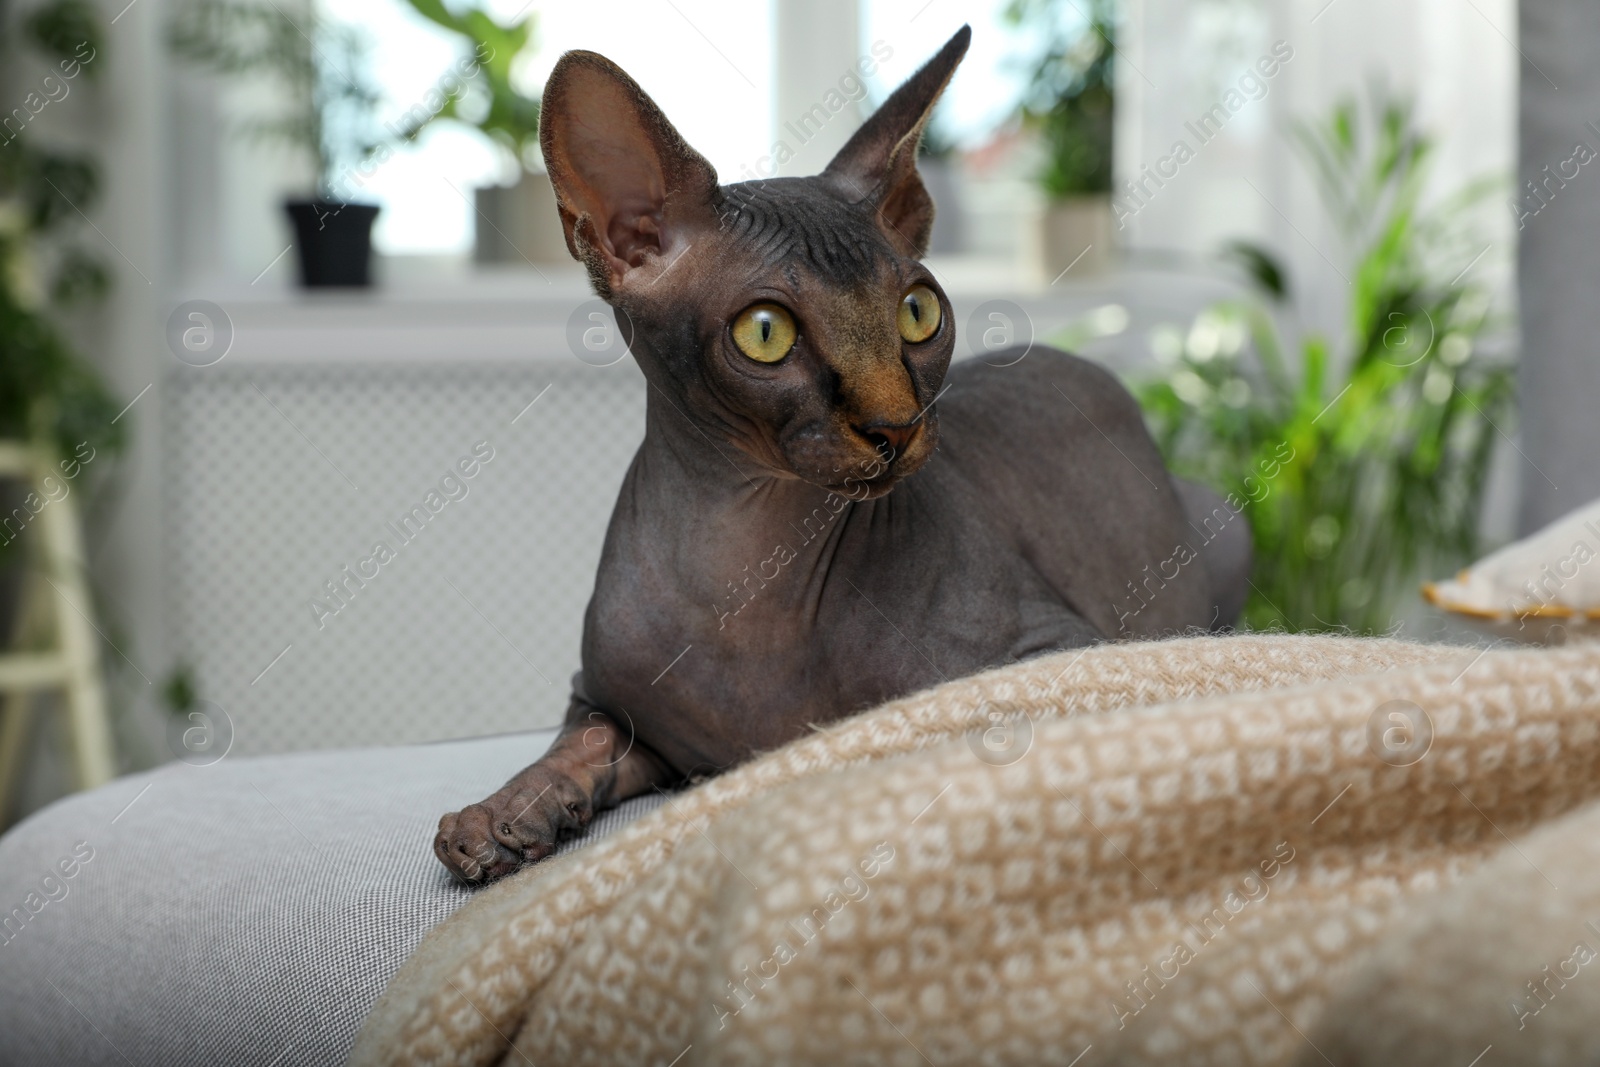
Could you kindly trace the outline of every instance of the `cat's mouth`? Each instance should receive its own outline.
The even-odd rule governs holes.
[[[766,466],[780,477],[793,478],[848,499],[869,500],[888,494],[898,482],[918,471],[935,451],[939,428],[935,413],[931,411],[905,423],[850,421],[837,417],[818,420],[788,434],[767,438],[762,453]],[[744,450],[756,455],[756,450],[747,444]]]
[[[830,472],[816,471],[812,477],[801,476],[819,487],[850,499],[862,500],[873,499],[887,494],[898,482],[916,472],[923,465],[931,451],[929,441],[933,435],[932,428],[920,422],[907,433],[895,435],[892,441],[888,435],[869,432],[860,434],[872,448],[871,454],[859,459],[852,467],[836,468]]]

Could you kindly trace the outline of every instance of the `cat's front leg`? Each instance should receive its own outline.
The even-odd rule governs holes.
[[[436,856],[457,877],[470,884],[488,883],[552,853],[560,839],[585,829],[595,813],[656,786],[669,784],[675,777],[664,762],[640,745],[611,717],[574,696],[561,734],[547,753],[483,801],[442,816],[434,843]]]

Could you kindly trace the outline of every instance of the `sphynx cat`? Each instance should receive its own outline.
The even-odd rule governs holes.
[[[645,437],[625,477],[606,535],[565,726],[550,751],[488,798],[441,818],[434,848],[444,866],[469,883],[492,881],[546,855],[600,811],[634,795],[719,772],[827,723],[920,689],[1027,656],[1118,638],[1145,638],[1229,624],[1242,606],[1251,557],[1248,527],[1212,493],[1169,476],[1131,397],[1105,369],[1065,353],[1036,347],[950,365],[958,324],[937,278],[922,264],[935,209],[915,167],[921,132],[971,39],[965,26],[859,129],[820,175],[725,185],[628,74],[597,53],[567,52],[555,67],[544,93],[540,139],[571,253],[586,266],[595,291],[614,308],[648,384]]]

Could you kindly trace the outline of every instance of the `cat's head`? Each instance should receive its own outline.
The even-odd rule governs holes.
[[[586,266],[598,294],[625,315],[632,350],[649,380],[718,448],[731,444],[774,477],[797,478],[859,498],[880,495],[924,463],[937,443],[935,400],[952,355],[956,329],[948,299],[920,259],[926,250],[935,208],[915,169],[918,144],[929,114],[968,46],[971,31],[965,26],[861,127],[820,175],[719,185],[712,166],[685,142],[650,98],[618,66],[592,52],[569,52],[556,64],[543,97],[540,137],[571,253]]]

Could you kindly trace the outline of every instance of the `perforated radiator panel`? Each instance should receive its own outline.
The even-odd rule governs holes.
[[[233,752],[247,754],[380,743],[403,743],[523,729],[558,723],[578,660],[581,624],[616,490],[643,433],[645,385],[630,359],[604,369],[569,362],[538,366],[420,369],[384,365],[333,370],[220,365],[174,376],[166,421],[169,586],[176,647],[194,671],[201,697],[222,706],[234,725]]]

